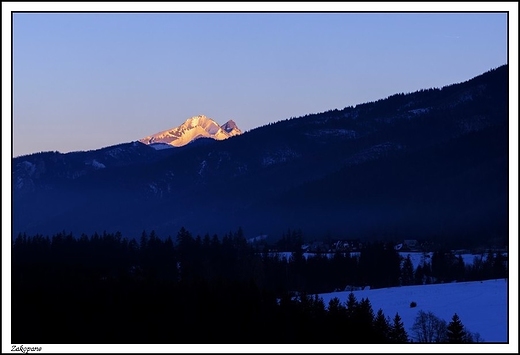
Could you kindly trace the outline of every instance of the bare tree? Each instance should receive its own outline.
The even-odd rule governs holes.
[[[413,326],[412,327],[413,336],[416,341],[422,343],[439,343],[446,342],[446,333],[447,323],[443,320],[434,315],[432,312],[425,312],[421,310],[417,315]]]

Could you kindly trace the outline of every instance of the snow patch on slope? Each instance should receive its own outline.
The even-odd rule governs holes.
[[[204,161],[201,162],[200,167],[198,174],[201,176],[202,176],[203,172],[206,167],[207,163],[205,159]]]
[[[425,114],[429,112],[430,110],[430,108],[419,108],[417,109],[410,110],[407,112],[409,112],[416,115]]]
[[[388,152],[402,149],[404,147],[399,144],[394,143],[390,142],[383,142],[385,143],[378,144],[363,150],[353,155],[344,161],[347,166],[363,163],[363,162],[375,159]]]
[[[107,167],[103,164],[94,159],[91,163],[92,166],[97,169],[102,169]]]
[[[301,157],[301,155],[289,148],[283,148],[273,152],[268,152],[262,159],[261,163],[264,167],[285,162]]]

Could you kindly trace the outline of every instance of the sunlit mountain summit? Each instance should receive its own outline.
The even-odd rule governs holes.
[[[204,115],[199,115],[188,118],[184,123],[177,127],[173,128],[151,135],[139,140],[142,143],[158,147],[167,147],[166,144],[171,146],[178,147],[183,146],[199,138],[211,138],[217,140],[223,140],[233,136],[242,134],[242,132],[233,120],[230,120],[221,126],[214,120]]]

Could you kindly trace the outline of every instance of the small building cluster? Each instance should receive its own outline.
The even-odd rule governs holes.
[[[359,239],[348,239],[346,240],[339,240],[332,244],[332,246],[331,251],[336,252],[336,251],[343,252],[349,252],[358,251],[362,248],[362,244]]]
[[[344,240],[337,240],[333,242],[328,243],[321,241],[317,241],[310,243],[302,245],[301,247],[304,252],[316,253],[325,252],[346,252],[359,251],[362,246],[360,240],[356,239],[346,239]]]
[[[397,251],[408,251],[412,252],[425,251],[429,251],[432,247],[432,243],[428,241],[424,241],[420,242],[418,240],[412,239],[407,239],[402,241],[402,242],[395,245],[394,248]]]

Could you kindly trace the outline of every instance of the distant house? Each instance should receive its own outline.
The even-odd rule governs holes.
[[[331,249],[333,251],[347,252],[350,251],[357,251],[361,248],[361,244],[359,240],[355,239],[351,239],[347,240],[338,240],[332,244]]]

